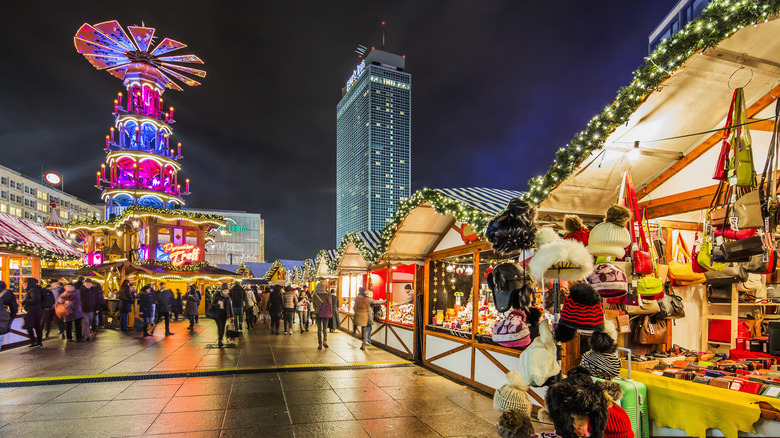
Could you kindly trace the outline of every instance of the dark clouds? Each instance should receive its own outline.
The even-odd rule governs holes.
[[[342,86],[358,61],[352,51],[359,43],[369,47],[381,45],[380,21],[387,20],[387,50],[407,55],[407,71],[413,75],[412,140],[412,188],[478,186],[526,190],[527,179],[546,170],[558,149],[613,97],[646,55],[647,35],[675,4],[674,0],[576,2],[572,1],[419,1],[374,2],[350,1],[208,2],[204,1],[70,2],[2,2],[0,12],[6,19],[0,30],[3,60],[0,69],[0,163],[35,177],[43,169],[63,172],[66,190],[95,203],[100,198],[91,181],[103,158],[102,140],[112,122],[112,99],[122,88],[120,81],[95,69],[74,49],[72,38],[80,24],[117,19],[121,24],[154,26],[159,36],[180,40],[205,61],[206,76],[201,87],[165,92],[166,105],[177,108],[173,141],[184,143],[183,177],[191,177],[193,194],[186,199],[190,207],[259,211],[266,220],[266,258],[311,258],[318,249],[332,247],[335,234],[335,110]]]

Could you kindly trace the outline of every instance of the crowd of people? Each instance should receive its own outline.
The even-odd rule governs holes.
[[[152,335],[159,322],[165,327],[165,336],[172,336],[170,322],[182,316],[190,323],[186,330],[194,331],[199,319],[198,313],[203,301],[206,316],[215,320],[218,331],[217,347],[224,347],[225,338],[235,337],[244,330],[251,330],[260,325],[272,335],[291,335],[297,330],[304,334],[313,326],[317,329],[318,349],[328,348],[328,335],[339,327],[338,309],[339,303],[334,289],[329,290],[324,283],[318,283],[312,292],[308,287],[274,286],[242,286],[240,282],[214,287],[207,287],[202,295],[195,285],[188,285],[184,295],[177,288],[175,294],[162,282],[151,282],[137,289],[127,278],[119,287],[106,293],[99,284],[88,278],[79,277],[74,283],[54,281],[43,287],[36,278],[26,278],[21,301],[0,280],[0,326],[4,325],[2,313],[7,313],[8,327],[0,327],[0,340],[19,310],[19,303],[24,311],[23,324],[31,340],[29,347],[41,347],[43,339],[49,337],[52,325],[56,328],[60,337],[73,342],[90,341],[110,318],[118,318],[120,330],[124,332],[139,331],[143,339]],[[369,344],[375,307],[385,301],[372,300],[370,290],[365,291],[361,288],[355,302],[355,326],[362,329],[362,350]],[[131,326],[131,314],[136,316]]]

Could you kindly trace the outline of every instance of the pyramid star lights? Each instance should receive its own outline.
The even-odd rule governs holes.
[[[182,157],[180,142],[173,147],[170,141],[174,119],[173,106],[166,110],[162,96],[165,89],[183,90],[173,79],[190,86],[196,86],[201,84],[179,72],[187,73],[199,77],[205,77],[206,71],[180,65],[179,63],[203,63],[196,55],[163,56],[187,45],[167,38],[152,48],[155,28],[128,26],[129,36],[116,20],[95,24],[83,24],[74,37],[75,47],[96,69],[106,71],[123,81],[127,94],[119,93],[113,104],[114,125],[105,139],[106,162],[96,176],[96,187],[102,190],[102,198],[106,204],[106,217],[118,216],[128,207],[133,205],[171,209],[185,205],[181,195],[189,195],[189,180],[184,181],[184,192],[177,175],[181,167],[178,162]]]

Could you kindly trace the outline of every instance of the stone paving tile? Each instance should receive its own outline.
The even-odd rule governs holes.
[[[341,421],[337,422],[325,422],[302,424],[296,424],[292,426],[294,432],[296,437],[327,438],[356,438],[369,437],[369,435],[358,421]],[[394,438],[401,438],[399,436]]]
[[[492,399],[475,391],[470,394],[446,397],[448,400],[472,412],[492,409]]]
[[[56,419],[63,419],[86,418],[90,417],[94,412],[106,404],[108,401],[84,401],[82,402],[47,403],[26,414],[19,418],[19,421],[40,421]]]
[[[124,437],[130,435],[140,435],[144,433],[155,420],[158,414],[148,414],[128,416],[121,416],[110,418],[89,418],[76,425],[68,434],[63,436],[76,438],[91,437]]]
[[[474,414],[469,412],[465,412],[457,415],[444,414],[434,415],[419,415],[419,418],[437,432],[443,436],[463,435],[465,430],[470,434],[479,434],[483,435],[488,434],[496,435],[496,430],[495,423],[491,424]]]
[[[33,437],[37,438],[60,437],[72,430],[79,424],[85,420],[82,417],[77,419],[63,419],[44,421],[15,421],[6,425],[0,429],[0,436],[6,437]]]
[[[226,409],[229,394],[220,394],[218,395],[209,395],[187,396],[183,397],[177,396],[172,398],[164,408],[162,413],[179,412],[205,411],[209,410]]]
[[[41,406],[42,405],[28,404],[21,404],[17,405],[9,405],[0,407],[0,428],[11,422],[16,420],[25,414]]]
[[[392,399],[392,397],[380,388],[376,386],[357,388],[345,388],[333,389],[343,402],[352,402],[371,401]]]
[[[313,404],[332,403],[341,403],[342,399],[337,394],[334,390],[329,389],[325,390],[305,391],[297,391],[287,392],[285,387],[285,398],[288,406]]]
[[[163,385],[155,386],[150,385],[146,386],[130,386],[118,395],[115,399],[136,399],[159,398],[170,398],[178,391],[179,387],[176,385]]]
[[[65,392],[53,399],[54,402],[66,402],[90,400],[91,401],[108,400],[112,400],[120,393],[129,387],[133,383],[128,381],[126,382],[107,382],[98,386],[91,384],[81,384],[74,388]]]
[[[0,398],[0,406],[5,405],[36,404],[41,404],[46,403],[78,385],[68,384],[66,385],[58,385],[39,387],[27,387],[17,388]]]
[[[177,433],[150,434],[145,434],[144,437],[167,438],[219,438],[221,431],[219,430],[212,430],[208,431],[193,431]]]
[[[288,411],[293,424],[320,422],[337,421],[354,420],[355,418],[343,403],[330,403],[328,404],[311,404],[295,406],[288,406]]]
[[[272,427],[261,427],[237,429],[224,429],[221,431],[220,438],[241,438],[252,437],[275,438],[292,438],[295,436],[293,432],[293,426],[289,425],[275,425]],[[312,435],[299,435],[299,437],[307,437]],[[346,438],[342,436],[341,438]]]
[[[93,413],[95,417],[103,417],[130,416],[146,414],[159,414],[171,399],[167,398],[151,398],[149,399],[115,400],[110,401]]]
[[[402,403],[397,402],[393,400],[384,400],[380,401],[373,401],[363,402],[345,403],[346,406],[356,419],[361,420],[365,419],[413,416],[414,414],[405,408]]]
[[[233,383],[227,382],[205,382],[201,383],[188,381],[181,385],[175,395],[180,396],[210,395],[217,394],[229,394]]]
[[[396,418],[360,420],[361,426],[366,430],[371,438],[387,438],[410,437],[440,437],[441,435],[418,418],[412,417],[400,417]]]
[[[225,415],[225,409],[220,410],[202,411],[195,413],[190,412],[168,413],[164,413],[159,415],[146,432],[146,434],[155,434],[185,432],[195,432],[220,429]]]
[[[291,425],[290,419],[286,408],[282,403],[276,406],[251,408],[231,409],[227,409],[224,422],[222,427],[226,429],[261,427],[267,427],[272,428],[278,425]]]

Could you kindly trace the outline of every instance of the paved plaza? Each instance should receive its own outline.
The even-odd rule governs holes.
[[[496,435],[495,423],[499,414],[494,410],[489,396],[423,368],[412,366],[351,370],[270,372],[207,377],[175,378],[0,388],[0,437],[57,437],[162,436],[211,437],[254,436],[277,437],[491,437]],[[236,348],[208,348],[217,339],[214,321],[202,318],[197,330],[190,334],[184,322],[172,323],[173,336],[163,337],[163,328],[158,326],[155,337],[143,340],[134,331],[129,335],[113,330],[102,330],[94,341],[75,343],[56,338],[45,341],[42,349],[18,348],[0,353],[0,375],[4,379],[155,371],[168,372],[238,367],[261,367],[296,364],[340,364],[399,361],[397,356],[372,346],[361,352],[359,340],[341,331],[329,335],[330,349],[317,350],[316,331],[286,335],[271,335],[261,326],[245,334]],[[536,423],[537,431],[549,430],[549,426]]]

